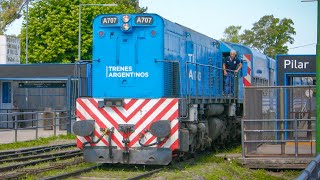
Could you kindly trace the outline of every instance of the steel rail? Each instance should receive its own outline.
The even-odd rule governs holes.
[[[34,151],[42,149],[50,149],[65,148],[69,147],[76,146],[76,143],[70,143],[66,144],[61,144],[49,146],[41,146],[29,148],[25,148],[21,149],[10,150],[0,151],[0,155],[5,155],[21,153],[25,152]]]
[[[81,159],[76,159],[72,162],[60,163],[56,163],[51,165],[47,167],[34,169],[24,169],[18,170],[18,172],[13,173],[9,174],[5,174],[1,176],[0,175],[0,179],[20,179],[18,178],[26,175],[29,174],[35,174],[39,173],[56,169],[62,169],[68,166],[70,166],[82,163],[83,161],[82,157]]]
[[[33,165],[44,162],[51,161],[56,161],[58,159],[66,159],[71,158],[77,156],[79,156],[83,154],[83,152],[75,152],[77,153],[72,153],[65,155],[59,156],[48,158],[47,158],[40,160],[33,161],[24,163],[18,164],[2,167],[0,167],[0,172],[4,172],[12,170],[19,168],[21,168],[29,165]]]
[[[24,161],[33,159],[42,158],[48,158],[58,156],[64,155],[72,153],[81,152],[80,150],[73,150],[71,151],[67,151],[55,153],[49,154],[40,155],[36,155],[21,157],[6,159],[4,159],[0,160],[0,164],[3,163],[7,162],[11,162],[15,161],[13,162]]]
[[[35,148],[21,149],[16,150],[4,151],[0,152],[0,159],[4,159],[12,157],[17,157],[22,155],[37,154],[41,153],[46,152],[57,149],[63,149],[75,146],[75,143],[73,143],[71,144],[56,145],[52,146],[44,146]]]
[[[163,168],[158,168],[160,169],[157,169],[144,173],[134,177],[128,178],[125,180],[140,180],[140,179],[148,177],[154,174],[163,170]]]
[[[57,179],[58,180],[63,179],[77,175],[81,174],[82,173],[87,172],[100,167],[104,165],[105,164],[100,164],[93,166],[85,168],[84,168],[70,172],[61,174],[60,175],[52,176],[45,177],[39,178],[42,180],[53,180]]]

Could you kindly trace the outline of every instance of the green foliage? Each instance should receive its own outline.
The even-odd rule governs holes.
[[[129,0],[118,0],[114,1],[110,0],[66,0],[62,1],[52,0],[39,0],[33,2],[31,7],[29,10],[28,33],[28,62],[33,63],[66,63],[75,62],[78,58],[79,8],[79,4],[112,4],[116,3],[119,5],[115,7],[99,6],[81,6],[81,59],[91,60],[92,48],[92,24],[94,17],[100,14],[134,13],[143,11],[145,9],[136,9],[136,3]],[[26,20],[24,23],[21,34],[21,47],[25,47],[26,35]],[[21,56],[22,62],[25,62],[25,49],[22,48]]]
[[[296,34],[295,30],[293,26],[294,24],[292,20],[286,18],[282,19],[276,18],[272,15],[266,15],[261,18],[258,22],[254,23],[251,30],[244,30],[244,33],[240,35],[236,34],[240,31],[241,27],[237,26],[231,26],[226,28],[224,37],[232,37],[230,38],[226,38],[226,41],[233,42],[237,42],[232,40],[239,40],[239,42],[245,45],[255,48],[262,53],[266,54],[271,57],[275,59],[276,54],[286,54],[288,51],[287,43],[293,44],[294,40],[292,36]]]
[[[11,24],[14,20],[19,18],[21,16],[20,13],[21,6],[22,6],[24,1],[22,0],[0,0],[0,35],[3,35],[6,30],[7,26]]]
[[[236,26],[232,25],[232,26],[227,27],[224,32],[224,38],[221,39],[221,41],[230,42],[236,43],[240,43],[241,39],[240,38],[240,33],[239,35],[241,28],[241,26]]]

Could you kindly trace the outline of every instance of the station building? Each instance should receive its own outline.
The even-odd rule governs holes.
[[[0,113],[9,113],[14,111],[23,112],[46,111],[51,111],[58,110],[69,111],[70,115],[74,112],[75,100],[78,96],[87,96],[91,94],[91,83],[90,79],[91,69],[91,64],[4,64],[0,66]],[[0,128],[12,128],[13,124],[0,123]],[[13,118],[2,114],[1,121],[7,121]],[[23,119],[32,119],[32,117],[23,117]],[[30,124],[25,124],[22,126],[27,126]]]

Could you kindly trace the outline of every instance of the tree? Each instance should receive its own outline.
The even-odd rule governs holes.
[[[232,25],[225,29],[224,33],[223,37],[224,36],[221,40],[222,41],[228,42],[239,43],[241,42],[240,35],[241,26],[236,26]]]
[[[21,16],[21,9],[24,4],[24,0],[0,0],[0,35],[2,35],[5,33],[7,26],[11,24],[14,20],[20,18]]]
[[[95,16],[99,14],[133,13],[137,12],[135,9],[135,3],[129,0],[119,0],[115,1],[109,0],[80,0],[66,0],[62,1],[52,0],[39,0],[31,3],[31,7],[29,10],[28,35],[28,62],[33,63],[41,62],[52,63],[66,63],[75,62],[78,58],[78,48],[79,4],[112,4],[117,3],[118,7],[88,6],[82,6],[81,10],[81,59],[91,60],[92,44],[92,22]],[[25,27],[25,21],[21,33],[21,47],[25,47],[26,34]],[[23,48],[21,54],[22,62],[25,62],[25,51]],[[139,9],[139,11],[143,11],[143,9]]]
[[[272,15],[266,15],[261,18],[258,22],[254,23],[251,30],[244,30],[244,33],[240,35],[239,39],[241,43],[245,45],[250,46],[271,57],[274,58],[276,54],[286,54],[288,51],[288,46],[285,45],[288,43],[293,44],[294,40],[292,36],[296,34],[295,30],[293,26],[294,24],[292,20],[286,18],[282,19],[276,18]]]

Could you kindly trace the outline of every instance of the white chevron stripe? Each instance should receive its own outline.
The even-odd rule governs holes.
[[[178,138],[178,134],[179,130],[177,130],[173,135],[169,137],[169,138],[163,146],[160,147],[163,147],[170,148],[170,147]],[[144,138],[143,138],[141,142],[144,143],[146,143],[149,139],[153,137],[154,136],[150,133],[146,133]],[[179,119],[176,119],[172,121],[170,125],[171,127],[172,128],[179,123],[178,120]],[[140,147],[140,146],[139,142],[137,142],[131,147]],[[155,143],[157,139],[156,138],[149,144]],[[153,147],[158,146],[156,145],[152,146],[150,147]]]
[[[162,147],[169,147],[178,139],[179,135],[179,131],[177,130],[174,134],[170,136],[170,138],[166,141]]]
[[[87,119],[89,119],[93,120],[94,118],[90,116],[90,114],[86,111],[84,109],[79,103],[76,103],[78,111]],[[101,135],[100,130],[99,132],[100,127],[96,122],[95,124],[95,128],[99,134],[98,138],[95,134],[95,137],[94,135],[92,141],[94,141],[98,140],[99,136]],[[78,139],[83,143],[88,141],[83,137],[79,136],[78,136],[77,135]],[[105,145],[101,140],[98,144],[97,142],[97,146],[105,146]],[[106,139],[106,135],[105,137],[102,138]],[[77,120],[80,120],[78,117]],[[90,146],[89,144],[86,146]],[[83,98],[82,100],[84,100]]]
[[[242,56],[243,60],[248,60],[248,58],[244,55]]]
[[[107,129],[108,128],[114,127],[111,123],[104,118],[104,117],[91,102],[87,99],[82,99],[83,101],[94,114],[99,118],[102,123],[106,125]],[[116,128],[114,131],[114,135],[119,141],[120,142],[122,141],[122,136],[118,131]],[[95,127],[98,131],[100,129],[100,125],[99,127],[98,123],[95,123]],[[112,145],[116,145],[116,144],[112,139]],[[121,138],[119,138],[120,136]]]
[[[151,100],[143,108],[133,117],[132,118],[128,123],[129,124],[136,124],[138,120],[142,118],[158,101],[152,100]],[[112,117],[112,118],[116,120],[118,124],[126,124],[126,122],[115,112],[114,111],[111,107],[107,107],[103,109]],[[138,99],[139,103],[135,103],[135,109],[131,108],[130,113],[127,111],[122,107],[116,108],[126,117],[131,116],[129,115],[145,100],[142,100]]]
[[[81,141],[82,143],[87,142],[85,138],[81,136],[77,136],[77,139]]]
[[[175,113],[177,109],[178,111],[178,102],[173,106],[172,106],[170,110],[163,116],[162,120],[166,120],[170,118],[172,115],[173,113],[174,115],[174,111]]]
[[[134,137],[141,133],[151,121],[157,116],[158,116],[159,113],[173,100],[171,99],[166,99],[160,107],[145,120],[135,131],[131,136]]]
[[[243,54],[243,59],[247,61],[247,66],[248,72],[247,76],[244,77],[247,82],[251,85],[251,62],[252,64],[251,59],[249,59],[244,55]],[[253,57],[251,56],[250,56],[251,58]]]
[[[118,109],[122,112],[122,110],[126,112],[122,114],[126,115],[124,116],[127,117],[131,114],[132,114],[132,112],[138,108],[145,100],[146,99],[138,99],[127,111],[123,108]],[[126,99],[125,98],[125,103],[126,101],[127,100],[128,103],[130,100],[131,99]],[[128,114],[125,114],[126,113]]]
[[[94,118],[90,116],[90,115],[77,101],[76,106],[77,104],[77,110],[83,115],[85,119],[90,120],[94,120]],[[100,127],[96,122],[95,125],[95,129],[100,129]],[[82,100],[84,100],[83,98]]]
[[[128,123],[131,124],[135,124],[146,114],[150,111],[152,107],[156,105],[156,103],[161,99],[154,99],[150,101],[139,111],[141,112],[139,112],[133,117],[132,118]],[[156,116],[159,112],[159,108],[162,108],[160,107],[162,106],[158,107],[156,111],[155,110],[153,114],[156,114]],[[165,104],[165,103],[166,102],[162,103]]]
[[[136,124],[144,115],[150,111],[150,109],[161,99],[152,99],[127,123],[121,119],[117,113],[115,113],[109,106],[103,109],[114,119],[117,124]],[[140,126],[131,134],[129,138],[132,139],[139,135],[154,118],[163,110],[167,107],[169,103],[175,99],[166,99],[150,116],[146,118]],[[109,128],[113,126],[97,109],[87,98],[82,98],[83,103],[100,119],[102,123],[103,123]],[[120,112],[122,112],[124,116],[128,117],[138,106],[146,100],[144,99],[138,99],[127,111],[123,108],[118,108]],[[177,103],[169,109],[160,119],[168,119],[172,114],[176,112],[178,108],[178,103]],[[77,102],[77,110],[87,119],[93,119],[87,111]],[[174,135],[170,137],[163,147],[170,147],[178,138],[178,130]],[[115,138],[120,142],[122,141],[123,137],[118,131],[119,130],[115,129],[114,134]],[[150,133],[146,133],[146,138],[144,142],[148,141],[152,136]],[[178,119],[176,119],[171,122],[171,127],[173,127],[178,123]],[[86,139],[82,137],[77,138],[82,142],[86,142]],[[105,144],[100,141],[96,146],[105,146]],[[96,122],[94,127],[99,131],[100,127]],[[135,143],[132,147],[136,146],[140,147],[139,143]],[[129,103],[130,99],[125,99],[125,103]],[[103,99],[93,99],[97,102]],[[116,143],[112,141],[112,145],[116,145]],[[107,139],[107,135],[104,139]],[[95,139],[99,137],[95,137],[94,141]],[[119,147],[116,148],[120,149]]]

